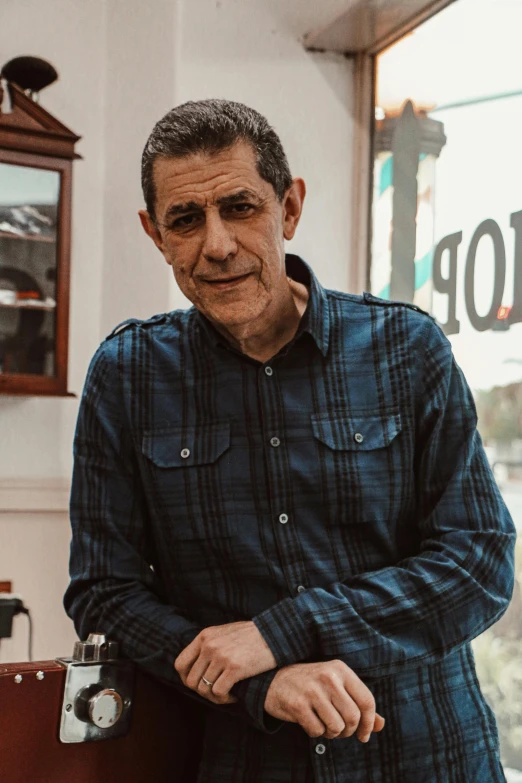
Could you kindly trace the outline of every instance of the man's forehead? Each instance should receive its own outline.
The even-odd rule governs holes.
[[[244,143],[238,143],[232,147],[214,154],[199,153],[179,158],[158,158],[154,164],[154,178],[157,202],[166,211],[176,204],[197,203],[203,206],[207,203],[214,203],[224,197],[231,196],[243,191],[262,197],[267,195],[266,191],[268,184],[260,176],[257,170],[255,154],[251,146]]]

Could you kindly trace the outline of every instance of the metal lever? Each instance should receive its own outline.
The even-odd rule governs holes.
[[[73,653],[73,661],[86,663],[108,661],[117,659],[119,652],[119,646],[117,642],[108,640],[104,633],[91,633],[88,637],[87,641],[79,641],[75,642]]]

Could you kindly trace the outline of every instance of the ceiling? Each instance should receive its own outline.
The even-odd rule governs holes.
[[[363,51],[374,53],[384,48],[418,24],[449,5],[456,0],[344,0],[344,2],[325,3],[322,7],[321,18],[316,18],[315,22],[310,18],[311,25],[304,37],[306,48],[333,51],[351,54]],[[325,5],[332,15],[325,19]],[[321,3],[315,3],[316,7],[321,7]]]

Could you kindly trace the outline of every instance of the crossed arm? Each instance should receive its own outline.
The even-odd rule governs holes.
[[[294,598],[286,598],[247,622],[202,629],[185,617],[180,608],[161,603],[155,578],[141,552],[147,546],[131,467],[124,462],[122,404],[114,387],[107,382],[117,372],[102,347],[91,365],[77,428],[71,511],[74,538],[71,554],[71,582],[64,603],[81,637],[98,627],[121,641],[123,653],[151,672],[201,698],[201,673],[212,682],[217,677],[213,691],[222,699],[230,692],[238,702],[215,708],[235,710],[263,730],[278,728],[266,718],[265,705],[272,682],[283,668],[312,660],[341,661],[361,678],[390,676],[405,667],[435,662],[475,637],[502,615],[510,601],[513,585],[514,527],[493,479],[476,428],[475,410],[469,389],[454,362],[449,344],[434,324],[428,322],[423,363],[418,386],[418,457],[417,462],[418,520],[421,542],[418,554],[389,567],[358,575],[345,581],[310,588]]]

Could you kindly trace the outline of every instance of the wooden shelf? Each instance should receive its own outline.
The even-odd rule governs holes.
[[[19,302],[12,304],[4,304],[0,303],[0,309],[18,309],[43,310],[48,311],[56,309],[56,304],[46,303],[44,302],[36,304],[30,304],[26,302]]]
[[[29,241],[33,241],[49,243],[56,243],[56,238],[52,237],[33,235],[20,235],[10,232],[0,231],[0,238],[6,238],[22,240]]]

